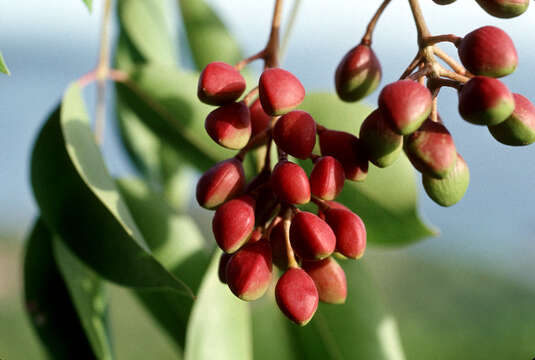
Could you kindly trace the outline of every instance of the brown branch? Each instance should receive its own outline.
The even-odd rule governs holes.
[[[438,43],[445,42],[450,42],[457,46],[462,39],[462,38],[457,36],[453,34],[442,34],[444,35],[428,36],[423,39],[425,46],[429,46],[434,45]]]
[[[468,73],[466,69],[459,63],[451,57],[444,52],[444,51],[437,47],[433,47],[433,53],[441,59],[456,72],[459,74],[464,75],[468,75]]]
[[[372,38],[373,32],[378,21],[383,12],[390,2],[392,0],[384,0],[370,21],[367,27],[367,29],[364,35],[361,40],[361,44],[365,45],[370,46],[372,42]]]

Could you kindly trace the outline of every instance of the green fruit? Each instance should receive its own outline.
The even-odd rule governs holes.
[[[375,165],[382,168],[389,166],[396,160],[401,152],[403,141],[403,137],[392,130],[381,114],[379,110],[377,109],[369,115],[361,125],[359,136],[361,141],[367,152],[369,160]]]
[[[519,94],[513,94],[515,101],[515,109],[511,115],[503,122],[494,126],[489,126],[489,130],[491,134],[495,139],[504,144],[514,146],[519,146],[528,145],[535,142],[535,106],[525,97]]]
[[[468,187],[470,178],[469,169],[463,158],[458,153],[456,163],[456,164],[452,171],[444,179],[438,179],[425,175],[422,176],[423,185],[426,192],[430,198],[440,205],[447,207],[455,204],[462,199]]]

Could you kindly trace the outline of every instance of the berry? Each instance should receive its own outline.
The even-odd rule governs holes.
[[[237,100],[246,88],[246,84],[245,80],[239,72],[235,68],[228,64],[221,62],[212,62],[206,66],[200,75],[199,80],[197,93],[200,100],[206,104],[219,106]]]
[[[259,97],[263,108],[266,114],[273,116],[283,115],[298,106],[303,100],[305,96],[305,91],[300,81],[291,73],[285,70],[278,68],[268,68],[261,74],[259,81]]]
[[[313,316],[317,308],[319,299],[318,292],[313,280],[304,270],[297,268],[289,268],[278,280],[275,290],[276,302],[283,313],[291,320],[297,324],[303,326],[309,322]]]
[[[263,109],[259,99],[256,99],[250,107],[251,135],[253,137],[265,130],[269,127],[271,120],[271,116],[265,113]]]
[[[445,126],[428,118],[418,130],[405,138],[404,149],[409,159],[415,168],[426,175],[437,178],[444,178],[454,167],[457,157],[456,148],[451,135],[448,131]]]
[[[357,137],[346,132],[331,130],[324,130],[319,134],[319,138],[321,154],[325,156],[331,156],[337,159],[343,165],[346,178],[353,181],[362,181],[366,178],[368,170],[368,159],[365,150]]]
[[[309,202],[311,197],[309,181],[305,172],[299,165],[288,161],[281,161],[274,167],[271,177],[271,186],[275,195],[282,201],[291,204],[305,204]]]
[[[518,16],[524,13],[527,9],[529,4],[529,0],[476,0],[479,5],[488,13],[496,17],[503,18],[510,18]]]
[[[374,91],[379,84],[382,76],[381,66],[373,50],[367,45],[360,44],[352,49],[345,55],[336,69],[335,78],[335,83],[336,91],[340,99],[349,102],[354,102],[362,99]]]
[[[447,5],[452,3],[456,1],[457,0],[434,0],[432,1],[439,5]]]
[[[297,213],[292,220],[290,227],[290,239],[293,250],[298,256],[306,260],[319,260],[328,257],[335,250],[336,242],[335,234],[326,222],[314,214],[302,211]]]
[[[303,268],[313,280],[318,292],[319,300],[326,303],[335,304],[341,304],[345,303],[347,295],[347,284],[345,272],[339,264],[331,257],[318,261],[304,261],[302,266]]]
[[[417,130],[426,118],[430,115],[432,107],[432,96],[429,90],[424,86],[415,81],[409,80],[399,80],[384,87],[379,96],[379,108],[383,117],[390,125],[395,132],[402,135],[407,135]]]
[[[266,241],[259,241],[254,243],[246,245],[232,256],[227,265],[226,270],[226,279],[230,289],[239,298],[246,301],[252,301],[261,297],[266,291],[269,286],[272,275],[272,265],[270,244]]]
[[[226,284],[226,267],[229,261],[233,254],[229,254],[222,252],[219,259],[218,270],[218,276],[221,283]]]
[[[344,209],[350,211],[351,211],[349,208],[342,204],[338,202],[334,201],[327,201],[325,202],[328,207],[328,208],[339,209]],[[325,211],[322,210],[321,207],[318,207],[318,216],[323,220],[325,220]]]
[[[251,135],[251,126],[249,108],[242,102],[237,103],[230,103],[217,108],[208,115],[205,121],[205,129],[211,138],[220,145],[230,149],[242,149],[248,142]]]
[[[507,145],[516,146],[528,145],[535,142],[535,106],[524,96],[515,93],[513,95],[515,102],[515,109],[511,115],[503,122],[494,126],[489,126],[489,131],[494,138],[500,142]]]
[[[273,138],[275,142],[282,150],[295,157],[301,159],[307,159],[310,155],[315,145],[316,139],[316,123],[310,114],[304,111],[294,110],[282,116],[276,123],[273,129]]]
[[[277,225],[275,225],[271,231],[270,236],[270,242],[272,250],[272,258],[273,262],[279,269],[284,270],[288,268],[288,263],[287,246],[286,242],[284,225],[283,221],[279,221]]]
[[[238,250],[242,245],[246,243],[253,231],[255,222],[254,211],[254,199],[247,195],[229,201],[220,206],[216,211],[212,223],[212,228],[215,239],[219,247],[225,252],[232,253]]]
[[[476,75],[482,75],[496,78],[508,75],[514,71],[518,64],[518,58],[516,50],[512,40],[503,30],[493,26],[485,26],[472,31],[463,38],[458,47],[459,58],[465,67],[472,73]]]
[[[459,111],[461,115],[465,120],[474,124],[491,126],[499,124],[511,115],[515,107],[514,97],[507,87],[500,81],[493,78],[481,76],[476,76],[468,81],[463,87],[460,92],[459,99]]]
[[[359,136],[361,141],[367,152],[369,160],[375,165],[382,168],[389,166],[396,160],[401,152],[403,141],[403,137],[392,130],[388,124],[384,119],[380,112],[377,108],[365,119],[360,128]]]
[[[197,184],[196,191],[196,197],[200,206],[209,209],[215,208],[243,190],[245,183],[245,176],[241,161],[235,158],[231,158],[216,164],[202,175]]]
[[[348,209],[338,208],[329,208],[325,213],[325,219],[327,223],[333,231],[336,237],[336,251],[349,258],[353,259],[357,259],[362,257],[364,253],[366,245],[366,229],[364,224],[360,217]]]
[[[468,187],[470,178],[468,166],[462,157],[458,153],[455,167],[453,169],[444,179],[437,179],[424,174],[422,177],[423,185],[426,192],[430,198],[440,205],[445,207],[453,205],[462,199]]]
[[[343,167],[340,162],[333,157],[329,156],[324,156],[317,160],[310,175],[310,185],[312,194],[324,200],[332,200],[338,196],[343,187],[345,179],[345,175]]]

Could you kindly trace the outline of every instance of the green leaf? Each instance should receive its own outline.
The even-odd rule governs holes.
[[[90,12],[92,11],[92,0],[82,0],[87,7]]]
[[[218,281],[218,263],[220,254],[218,250],[214,255],[209,268],[203,279],[198,296],[193,308],[186,335],[185,360],[239,360],[252,359],[250,319],[250,313],[248,304],[236,298],[226,286]]]
[[[54,237],[53,244],[54,257],[65,282],[86,334],[95,354],[97,359],[114,359],[113,355],[108,320],[108,300],[105,285],[101,278],[78,259],[64,244],[58,237]]]
[[[181,281],[166,270],[152,255],[107,170],[99,149],[94,141],[78,84],[72,84],[65,94],[60,110],[56,110],[47,121],[40,133],[33,149],[31,175],[33,190],[43,218],[49,227],[53,229],[76,255],[104,278],[126,286],[155,288],[166,287],[191,296],[191,290]]]
[[[418,195],[414,171],[407,158],[403,155],[392,165],[384,169],[377,168],[370,164],[369,173],[365,181],[361,183],[346,181],[344,188],[337,200],[352,209],[362,218],[366,225],[369,242],[384,245],[401,245],[417,241],[429,236],[436,235],[436,231],[424,224],[418,213],[417,206],[417,199]],[[334,94],[322,93],[314,93],[307,96],[300,108],[309,112],[317,122],[329,128],[336,130],[346,131],[357,135],[361,123],[372,110],[369,106],[358,103],[351,104],[340,101]]]
[[[209,258],[204,241],[197,226],[189,215],[179,215],[170,208],[162,197],[150,191],[147,185],[141,181],[133,179],[122,179],[118,181],[119,189],[154,256],[161,262],[168,271],[180,277],[195,293],[209,264]],[[158,290],[137,290],[137,295],[146,307],[179,346],[183,348],[184,344],[186,326],[193,303],[192,299],[181,296],[175,292]]]
[[[0,72],[5,74],[10,75],[10,72],[4,60],[2,53],[0,51]]]
[[[47,351],[50,358],[57,359],[68,359],[79,358],[80,354],[93,358],[103,358],[96,355],[103,355],[110,348],[91,347],[96,344],[88,338],[79,317],[78,312],[82,316],[88,315],[76,308],[71,299],[71,295],[55,260],[52,243],[53,236],[40,218],[35,223],[27,241],[24,262],[24,292],[26,308],[32,324]],[[87,300],[97,300],[104,308],[107,304],[102,301],[102,292],[92,292],[93,298]],[[105,323],[105,312],[95,313],[96,325]],[[73,276],[84,276],[79,273]]]
[[[242,59],[241,52],[238,45],[217,15],[204,0],[179,0],[180,9],[190,49],[197,69],[202,69],[209,63],[213,61],[222,61],[231,64],[236,63]]]

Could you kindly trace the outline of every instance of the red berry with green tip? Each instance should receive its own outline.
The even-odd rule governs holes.
[[[468,81],[462,88],[459,95],[459,110],[460,114],[465,120],[474,124],[491,126],[496,125],[506,120],[512,113],[515,107],[514,97],[507,87],[500,81],[493,78],[481,76],[476,76]]]
[[[484,26],[473,31],[466,35],[461,41],[458,47],[459,58],[465,67],[472,73],[476,75],[481,75],[496,78],[505,76],[513,72],[516,68],[518,64],[518,56],[513,42],[509,36],[502,30],[493,26]]]
[[[232,256],[227,265],[226,270],[226,278],[228,286],[235,295],[241,299],[247,301],[252,301],[258,299],[265,293],[269,286],[272,275],[271,251],[269,243],[264,240],[246,245]]]
[[[271,177],[271,186],[274,193],[281,201],[291,204],[305,204],[309,202],[311,196],[309,180],[304,170],[298,165],[289,161],[281,161],[274,167]]]
[[[406,79],[397,81],[386,86],[382,90],[379,96],[379,107],[381,114],[396,133],[403,135],[407,135],[417,130],[426,118],[430,115],[432,107],[432,97],[431,93],[426,87],[415,81]]]
[[[347,284],[345,272],[339,264],[331,257],[318,261],[304,261],[302,267],[310,276],[313,280],[318,292],[319,300],[326,303],[335,304],[341,304],[345,303],[347,295]]]
[[[275,290],[275,295],[277,303],[282,312],[292,321],[301,326],[306,325],[311,319],[315,313],[317,308],[319,299],[318,292],[313,280],[304,270],[297,268],[289,268],[278,280]]]
[[[445,207],[453,205],[462,199],[468,187],[470,176],[468,166],[462,157],[458,155],[455,166],[451,172],[443,179],[437,179],[426,175],[422,175],[422,180],[424,188],[429,197],[438,204]]]
[[[304,88],[300,81],[291,73],[285,70],[278,68],[269,68],[264,70],[259,80],[259,96],[263,109],[268,115],[275,116],[282,115],[294,109],[304,100],[305,94]]]
[[[527,9],[529,5],[529,0],[476,0],[479,5],[489,14],[499,18],[510,18],[518,16],[524,13]]]
[[[403,141],[403,137],[392,130],[388,124],[384,119],[380,112],[377,108],[365,120],[361,125],[359,134],[360,140],[367,152],[369,160],[375,165],[382,168],[389,166],[398,158],[402,148]]]
[[[327,223],[313,213],[301,211],[296,214],[292,220],[290,227],[290,239],[293,250],[300,258],[307,260],[319,260],[328,257],[335,250],[336,242],[335,234]]]
[[[206,104],[219,106],[237,100],[246,88],[246,82],[242,75],[232,66],[223,62],[213,62],[208,64],[201,73],[199,78],[197,94],[199,99]]]
[[[489,126],[489,131],[495,139],[504,144],[514,146],[519,146],[528,145],[535,142],[535,106],[524,96],[514,93],[515,109],[511,115],[503,122],[494,126]]]
[[[276,144],[285,152],[299,159],[307,159],[310,155],[315,145],[316,139],[316,122],[309,113],[299,110],[294,110],[280,117],[273,128],[273,138]]]
[[[363,256],[366,246],[366,229],[364,224],[360,217],[351,211],[349,210],[338,208],[329,208],[325,213],[325,220],[336,236],[336,251],[349,258],[357,259]]]
[[[345,173],[343,167],[340,162],[333,157],[329,156],[323,156],[317,160],[310,175],[310,185],[312,194],[324,200],[334,200],[342,190],[345,179]]]
[[[224,252],[231,253],[235,252],[246,243],[254,229],[255,220],[254,213],[254,199],[247,195],[226,202],[217,209],[213,218],[212,225],[213,234],[218,245]]]
[[[209,209],[215,208],[243,190],[245,185],[245,177],[243,167],[241,161],[233,158],[219,162],[203,174],[197,183],[196,192],[196,197],[200,206]]]
[[[264,131],[269,127],[271,120],[271,116],[265,113],[263,109],[259,99],[257,99],[250,107],[251,134],[251,137],[253,137],[260,133]]]
[[[237,103],[230,103],[222,106],[211,112],[207,117],[205,123],[205,128],[208,134],[214,141],[220,145],[230,149],[242,149],[248,142],[251,135],[251,126],[249,108],[242,102]]]
[[[346,179],[354,181],[362,181],[366,178],[368,171],[368,159],[365,150],[357,137],[346,132],[331,130],[325,130],[320,133],[319,138],[321,154],[325,156],[331,156],[335,158],[341,163],[344,168]]]
[[[335,78],[335,83],[336,91],[341,100],[349,102],[355,102],[365,97],[374,91],[380,83],[382,73],[380,64],[373,50],[367,45],[360,44],[352,49],[345,55],[336,69]]]

